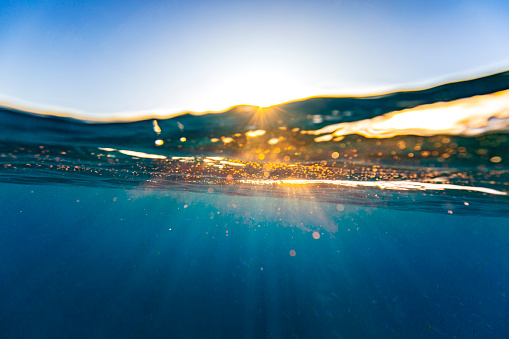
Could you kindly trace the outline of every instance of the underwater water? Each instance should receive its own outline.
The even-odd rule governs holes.
[[[0,259],[0,337],[5,338],[104,337],[203,338],[415,338],[507,338],[509,334],[509,135],[509,72],[419,91],[390,93],[373,97],[312,98],[271,107],[236,106],[225,112],[201,114],[190,113],[168,118],[150,116],[133,121],[89,121],[4,107],[0,109]]]

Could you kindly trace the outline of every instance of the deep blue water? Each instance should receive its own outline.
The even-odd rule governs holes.
[[[461,216],[348,206],[338,212],[336,205],[265,197],[238,197],[186,192],[145,192],[77,187],[31,186],[3,184],[1,197],[0,274],[0,330],[3,338],[105,337],[211,337],[359,338],[363,337],[392,338],[396,337],[505,338],[508,332],[509,229],[505,218]],[[311,232],[303,231],[301,223],[310,229],[322,225],[319,239],[314,239]],[[331,225],[337,225],[337,232],[324,231]]]

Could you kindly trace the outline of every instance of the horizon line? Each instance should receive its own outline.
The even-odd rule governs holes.
[[[420,86],[415,85],[387,86],[377,91],[372,89],[361,93],[357,93],[327,94],[321,94],[302,97],[263,107],[261,106],[249,104],[236,104],[217,110],[202,110],[158,108],[136,111],[132,111],[101,113],[97,113],[87,112],[75,109],[70,109],[49,105],[28,103],[16,98],[4,99],[0,93],[0,108],[18,111],[25,114],[47,117],[53,117],[76,120],[88,123],[125,123],[157,119],[164,120],[174,118],[188,114],[197,116],[211,114],[219,114],[227,112],[236,108],[247,107],[251,107],[255,110],[265,109],[314,99],[327,98],[351,98],[366,99],[386,96],[391,94],[417,92],[423,91],[447,85],[463,83],[499,75],[505,73],[509,73],[509,68],[501,71],[459,79],[446,81],[444,78],[426,81],[421,82]]]

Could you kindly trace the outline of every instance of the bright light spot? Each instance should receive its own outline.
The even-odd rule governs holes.
[[[490,157],[490,161],[494,163],[500,163],[502,160],[503,159],[499,156],[495,156],[491,158]]]
[[[155,144],[156,146],[160,146],[164,144],[164,141],[160,139],[156,140],[155,139]]]
[[[278,143],[280,141],[279,138],[273,138],[268,141],[268,142],[270,145],[274,145]]]
[[[509,107],[509,90],[499,92],[460,99],[448,102],[440,102],[418,106],[413,108],[392,112],[369,119],[330,125],[318,130],[302,132],[310,135],[331,134],[335,137],[353,134],[358,134],[368,137],[387,138],[399,135],[411,135],[428,136],[444,134],[454,135],[473,136],[493,131],[508,129]]]
[[[202,93],[200,100],[194,100],[189,109],[198,111],[221,110],[236,105],[253,105],[261,107],[266,107],[301,98],[315,95],[322,94],[323,90],[312,88],[293,76],[282,74],[281,71],[258,67],[249,70],[238,70],[229,74],[225,73],[221,74],[221,80],[214,79],[214,85],[209,87],[207,91]]]
[[[253,131],[250,131],[246,132],[246,136],[253,138],[264,135],[267,132],[264,130],[257,130]]]
[[[221,141],[222,139],[223,143],[227,144],[225,143],[229,143],[233,141],[233,138],[229,137],[221,137]]]
[[[319,137],[314,138],[314,141],[317,142],[324,142],[332,140],[333,136],[332,134],[326,134],[328,135],[324,135]]]
[[[146,153],[133,151],[125,150],[119,150],[120,153],[128,155],[135,157],[145,158],[158,159],[166,159],[167,157],[165,156],[152,154],[148,154]]]
[[[345,207],[341,204],[338,204],[336,207],[337,210],[340,211],[344,211]]]
[[[157,120],[153,120],[153,129],[155,133],[160,134],[161,132],[161,130],[158,124]]]
[[[251,182],[256,182],[262,184],[274,184],[272,183],[282,184],[299,185],[324,183],[334,185],[339,185],[349,187],[378,187],[381,189],[406,190],[440,190],[442,191],[447,189],[452,190],[461,190],[481,192],[489,194],[500,195],[508,195],[508,193],[503,191],[482,187],[466,186],[447,184],[438,184],[407,181],[362,181],[340,180],[317,179],[313,180],[301,179],[285,179],[283,180],[269,180],[261,181],[251,180]],[[339,204],[336,208],[340,208],[344,205]]]
[[[337,152],[333,152],[331,155],[331,156],[333,159],[337,159],[339,157],[339,153]]]
[[[319,232],[315,231],[312,233],[313,238],[315,239],[319,239],[320,237],[320,236]]]
[[[289,254],[290,252],[290,256],[295,256],[296,254],[295,250],[290,250]]]
[[[187,139],[185,137],[181,137],[180,140],[181,142],[185,142]]]

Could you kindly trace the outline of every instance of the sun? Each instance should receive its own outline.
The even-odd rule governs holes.
[[[193,109],[200,111],[215,110],[219,111],[237,105],[250,105],[262,107],[267,107],[289,101],[307,97],[312,95],[316,95],[316,90],[304,85],[297,78],[274,71],[264,70],[249,70],[231,74],[220,79],[210,88],[206,92],[197,102],[193,103]]]

